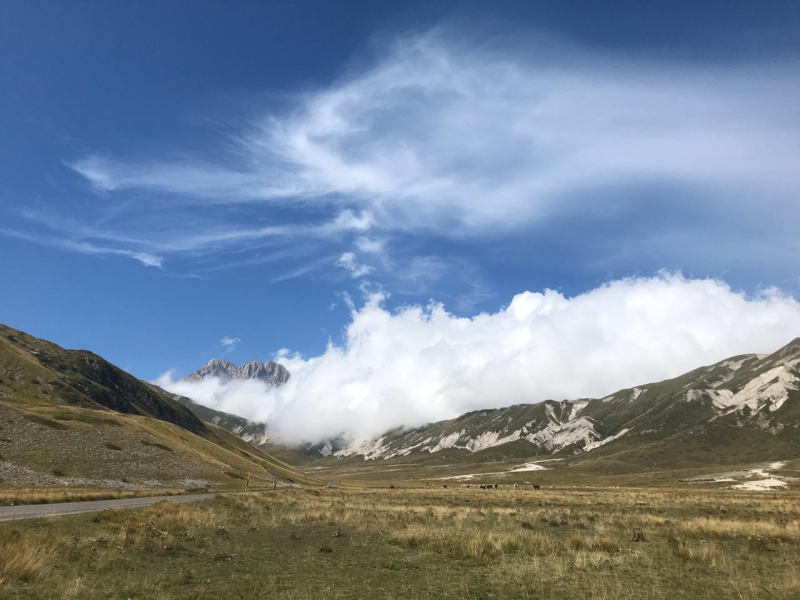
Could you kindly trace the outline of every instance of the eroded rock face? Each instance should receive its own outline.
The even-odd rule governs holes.
[[[230,362],[215,358],[198,370],[185,378],[190,381],[199,381],[209,377],[216,377],[224,380],[241,379],[256,379],[272,385],[280,385],[288,381],[290,374],[286,368],[271,360],[263,363],[256,361],[250,361],[245,363],[240,367]]]

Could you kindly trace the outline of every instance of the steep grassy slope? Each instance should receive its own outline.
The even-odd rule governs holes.
[[[116,412],[145,415],[170,422],[195,433],[206,431],[203,423],[188,409],[156,392],[129,374],[91,352],[82,350],[66,350],[58,346],[0,324],[0,397],[8,402],[19,400],[27,404],[48,404],[71,405],[89,408],[107,408]]]
[[[5,326],[0,326],[0,477],[4,486],[59,485],[90,485],[128,488],[225,486],[242,487],[249,472],[254,484],[278,479],[311,484],[311,479],[222,428],[204,423],[188,409],[161,391],[139,380],[90,352],[67,350]]]
[[[189,398],[169,392],[153,384],[147,384],[157,392],[171,399],[175,402],[189,409],[197,418],[206,423],[216,425],[230,432],[235,434],[244,430],[250,424],[248,420],[239,416],[209,408],[195,402]]]

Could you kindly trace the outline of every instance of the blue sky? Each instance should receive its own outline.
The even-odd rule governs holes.
[[[800,171],[800,76],[800,10],[796,2],[639,2],[435,3],[317,2],[289,3],[55,3],[10,1],[0,5],[0,139],[0,321],[68,347],[89,348],[143,378],[153,379],[170,367],[184,375],[216,355],[239,361],[271,358],[281,347],[312,357],[341,342],[364,298],[379,293],[386,309],[440,301],[452,315],[468,317],[505,308],[515,294],[551,288],[571,297],[625,277],[680,271],[689,278],[716,278],[750,295],[773,286],[797,296]]]

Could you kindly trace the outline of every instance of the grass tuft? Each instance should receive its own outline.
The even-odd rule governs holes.
[[[49,536],[41,535],[24,534],[15,529],[0,529],[0,582],[11,582],[16,581],[29,582],[45,574],[50,567],[58,548],[57,542]]]

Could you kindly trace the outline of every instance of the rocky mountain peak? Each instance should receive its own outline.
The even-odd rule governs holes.
[[[200,381],[210,377],[214,377],[224,380],[241,380],[256,379],[272,385],[280,385],[288,381],[290,374],[286,368],[279,364],[270,360],[262,363],[258,361],[250,361],[245,363],[240,367],[228,361],[215,358],[206,363],[202,368],[186,377],[187,381]]]

